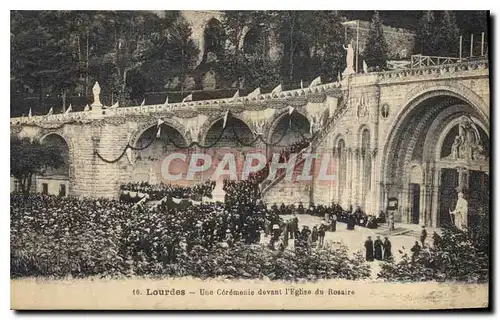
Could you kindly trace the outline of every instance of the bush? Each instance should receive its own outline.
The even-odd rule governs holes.
[[[489,272],[488,237],[489,224],[487,220],[481,220],[472,230],[463,231],[455,229],[443,229],[443,236],[434,236],[433,246],[422,249],[418,256],[411,256],[404,254],[401,260],[397,264],[393,261],[384,263],[378,277],[390,281],[449,281],[472,282],[487,282],[489,279]]]
[[[346,248],[329,248],[303,253],[273,251],[259,244],[246,244],[236,241],[232,247],[203,233],[203,226],[198,219],[204,216],[214,216],[213,207],[203,205],[177,211],[164,210],[154,211],[132,209],[130,205],[102,199],[98,200],[36,196],[26,199],[21,196],[11,196],[11,277],[38,276],[63,277],[67,276],[80,277],[94,276],[111,277],[142,275],[153,277],[169,277],[192,276],[198,278],[220,277],[253,279],[267,277],[272,280],[294,280],[305,279],[312,280],[337,278],[354,279],[366,278],[370,275],[369,268],[360,255],[350,258]]]

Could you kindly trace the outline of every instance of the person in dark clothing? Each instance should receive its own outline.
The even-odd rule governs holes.
[[[416,241],[414,246],[411,248],[412,256],[412,260],[414,260],[418,257],[421,250],[421,246],[419,245],[418,241]]]
[[[324,243],[324,239],[326,231],[326,226],[323,224],[321,224],[318,231],[319,245],[321,247],[322,247]]]
[[[296,232],[299,231],[298,223],[298,219],[296,215],[294,213],[292,220],[292,227],[291,231],[292,229],[291,239],[293,239]]]
[[[301,231],[301,236],[304,241],[307,241],[311,233],[311,231],[308,226],[303,226],[303,229]]]
[[[389,237],[385,237],[385,239],[383,245],[384,252],[383,255],[384,256],[384,260],[388,260],[390,259],[392,255],[391,250],[391,243],[388,238]]]
[[[422,244],[422,247],[425,247],[425,241],[427,237],[427,231],[425,227],[426,226],[422,226],[422,232],[421,230],[420,240]]]
[[[368,236],[367,240],[366,240],[364,245],[366,250],[366,261],[374,261],[373,242],[370,236]]]
[[[286,207],[284,203],[282,202],[281,206],[280,207],[280,214],[284,214],[286,209]]]
[[[381,240],[380,241],[380,236],[377,236],[375,241],[374,244],[374,258],[377,260],[382,260],[383,257],[382,252],[382,248],[383,244]]]
[[[271,211],[274,213],[278,213],[278,207],[276,203],[274,203],[271,207]]]
[[[377,218],[377,222],[380,223],[385,223],[386,221],[386,216],[384,212],[385,211],[380,211],[379,217]]]
[[[353,230],[355,229],[356,219],[353,214],[349,214],[349,216],[347,218],[347,229],[349,230]]]
[[[297,213],[300,214],[304,214],[304,207],[302,202],[300,202],[297,209]]]
[[[311,236],[312,243],[315,244],[318,240],[319,236],[318,227],[315,225],[313,228]]]

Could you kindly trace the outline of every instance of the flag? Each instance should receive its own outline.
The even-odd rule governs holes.
[[[363,60],[363,71],[364,73],[368,73],[368,68],[367,64],[365,60]]]
[[[227,127],[226,126],[227,121],[229,113],[229,110],[227,110],[224,116],[223,123],[223,128]]]
[[[48,117],[48,115],[52,115],[53,113],[53,107],[51,107],[47,115]]]
[[[289,108],[289,115],[291,115],[293,113],[294,109],[292,106],[287,107]]]
[[[119,101],[116,102],[116,103],[109,107],[109,109],[114,109],[119,107]]]
[[[168,97],[167,95],[166,100],[163,106],[168,106]]]
[[[261,94],[260,89],[260,87],[257,88],[249,94],[248,95],[247,97],[250,98],[256,97]]]
[[[131,164],[133,163],[132,156],[132,149],[128,148],[127,148],[126,153],[128,159]]]
[[[84,109],[84,111],[90,111],[90,108],[88,104],[87,104]]]
[[[316,86],[321,85],[321,76],[318,76],[317,78],[313,80],[309,86],[309,87],[313,87]]]
[[[182,103],[192,101],[192,93],[191,93],[182,100]]]
[[[281,84],[279,85],[275,88],[272,90],[271,94],[273,94],[277,93],[282,92],[282,86]]]
[[[237,90],[233,97],[233,99],[240,97],[239,96],[239,90]]]
[[[65,112],[67,114],[71,112],[72,110],[72,105],[70,104],[68,108]]]
[[[31,119],[32,115],[32,109],[30,108],[29,110],[28,117],[30,117]]]
[[[143,101],[142,100],[141,106],[144,106],[145,104],[145,97]]]
[[[163,120],[159,119],[158,118],[157,129],[157,133],[156,137],[159,138],[161,134],[161,124],[165,123],[164,122]]]
[[[303,80],[301,78],[300,86],[302,90],[303,88]]]

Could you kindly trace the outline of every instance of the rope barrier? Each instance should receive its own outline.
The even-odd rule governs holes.
[[[290,120],[288,125],[279,139],[273,143],[265,141],[260,134],[250,142],[244,142],[237,134],[233,123],[231,127],[232,131],[237,142],[243,146],[250,147],[254,146],[258,139],[268,147],[287,147],[290,145],[279,145],[280,143],[288,133],[292,127],[292,123]],[[191,142],[189,145],[181,145],[176,142],[171,137],[167,135],[167,144],[170,143],[179,150],[189,149],[195,147],[203,149],[209,149],[216,145],[222,137],[228,126],[225,126],[221,131],[216,139],[211,143],[207,145],[203,145],[196,141]],[[107,163],[116,163],[124,156],[129,148],[135,151],[141,151],[146,149],[152,145],[152,143],[157,139],[154,135],[144,146],[138,147],[131,146],[128,141],[120,155],[116,159],[112,160],[105,159],[96,149],[94,153],[98,158]],[[310,142],[314,140],[317,134],[315,134],[310,137],[306,137],[300,129],[295,127],[303,139]]]

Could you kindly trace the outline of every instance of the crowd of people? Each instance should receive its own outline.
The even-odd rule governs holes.
[[[279,207],[275,202],[271,207],[271,211],[279,215],[303,214],[307,214],[324,218],[325,221],[334,222],[341,222],[346,223],[348,230],[354,230],[355,226],[365,227],[371,229],[376,229],[380,223],[385,223],[385,217],[382,211],[379,217],[375,217],[374,215],[369,215],[362,211],[360,207],[358,207],[353,211],[352,205],[349,210],[345,210],[338,204],[333,202],[330,206],[310,204],[306,209],[301,201],[297,206],[291,204],[285,205],[283,202]]]
[[[279,155],[279,162],[282,163],[287,162],[292,154],[298,153],[302,150],[310,145],[310,140],[303,139],[289,145],[280,150]],[[273,156],[267,160],[265,167],[258,171],[250,174],[247,181],[253,184],[259,185],[267,178],[269,174],[270,166]],[[285,169],[279,169],[276,174],[280,174]]]
[[[387,236],[385,238],[383,242],[380,238],[380,236],[376,236],[375,242],[373,241],[371,236],[368,236],[364,244],[366,252],[366,261],[371,261],[378,260],[378,261],[391,259],[392,255],[391,248],[391,243]]]
[[[147,182],[130,182],[121,186],[122,193],[121,196],[123,201],[127,201],[126,197],[130,197],[129,192],[134,192],[146,194],[149,196],[149,200],[160,200],[167,196],[182,199],[190,199],[200,201],[204,197],[212,198],[212,192],[216,185],[215,181],[206,180],[205,182],[196,185],[192,187],[167,184],[161,182],[158,184],[151,184]],[[134,201],[135,199],[130,200]]]

